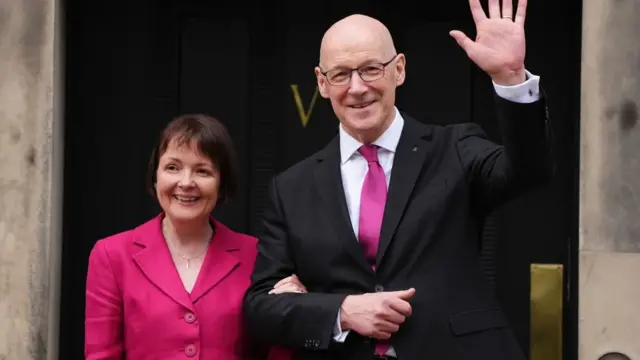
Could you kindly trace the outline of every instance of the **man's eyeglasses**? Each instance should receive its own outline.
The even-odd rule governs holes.
[[[369,82],[377,80],[383,77],[385,72],[385,68],[397,57],[397,53],[388,61],[384,63],[378,63],[376,62],[367,64],[355,69],[343,68],[337,68],[329,70],[325,72],[321,72],[326,78],[330,85],[339,86],[348,84],[350,81],[354,71],[357,71],[361,79],[366,82]]]

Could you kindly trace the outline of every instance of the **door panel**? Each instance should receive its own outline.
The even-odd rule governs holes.
[[[425,122],[444,125],[471,121],[471,67],[466,56],[447,33],[455,27],[454,23],[439,23],[420,23],[406,24],[403,30],[396,24],[396,30],[400,30],[398,35],[403,46],[397,50],[406,54],[407,60],[407,78],[405,84],[398,90],[398,108],[406,112],[418,120]]]

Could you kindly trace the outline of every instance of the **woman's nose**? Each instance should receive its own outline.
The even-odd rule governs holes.
[[[184,171],[182,175],[178,184],[178,185],[183,187],[192,186],[193,184],[193,179],[192,175],[190,171]]]

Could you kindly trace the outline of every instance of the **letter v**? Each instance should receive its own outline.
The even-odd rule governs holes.
[[[303,127],[306,127],[309,121],[319,93],[317,86],[315,88],[308,110],[305,111],[301,95],[300,94],[299,89],[297,84],[292,84],[290,85],[293,95],[295,104],[298,111],[301,123]]]

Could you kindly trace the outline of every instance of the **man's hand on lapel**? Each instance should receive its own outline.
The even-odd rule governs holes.
[[[511,86],[523,83],[526,79],[524,63],[526,47],[524,27],[526,12],[527,0],[519,0],[515,16],[513,19],[513,0],[504,0],[501,12],[499,0],[488,0],[489,17],[487,17],[481,5],[479,0],[469,0],[470,8],[476,27],[476,40],[474,41],[467,37],[463,32],[456,30],[451,31],[450,34],[467,54],[470,59],[490,76],[496,85]]]

